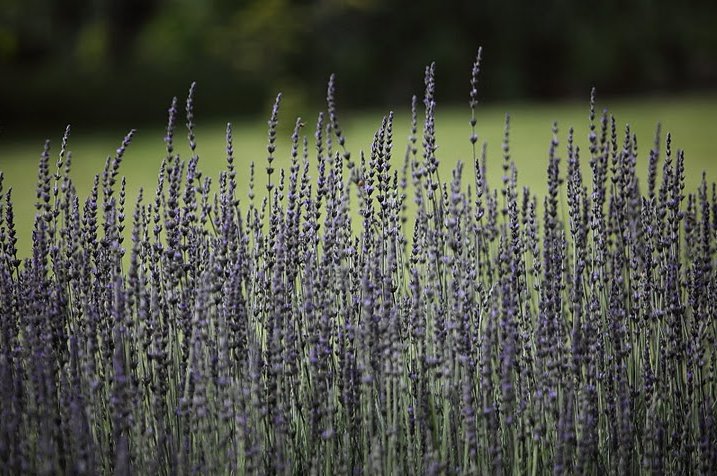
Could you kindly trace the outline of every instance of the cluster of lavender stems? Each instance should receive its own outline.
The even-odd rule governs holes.
[[[239,189],[230,124],[226,132],[226,167],[216,182],[200,173],[194,130],[193,85],[185,105],[189,154],[180,158],[174,138],[180,111],[172,100],[156,191],[128,199],[120,165],[134,133],[130,132],[96,177],[88,197],[80,199],[71,179],[67,129],[54,167],[48,141],[40,160],[31,257],[19,260],[11,189],[0,186],[0,474],[587,474],[713,474],[717,469],[717,319],[715,263],[717,244],[717,187],[704,177],[697,191],[685,192],[685,158],[658,129],[648,156],[647,184],[638,181],[638,142],[629,127],[620,132],[608,111],[596,115],[594,94],[590,101],[588,151],[580,150],[571,128],[565,137],[555,124],[547,158],[547,188],[536,193],[520,185],[510,149],[510,117],[506,117],[500,183],[488,183],[486,148],[475,129],[480,51],[469,79],[471,164],[458,163],[449,177],[440,178],[436,137],[434,65],[426,68],[422,135],[416,96],[411,103],[412,117],[408,145],[395,147],[393,113],[384,117],[369,150],[352,157],[336,114],[334,77],[329,83],[326,113],[319,114],[314,132],[295,121],[288,170],[274,170],[281,95],[277,97],[269,122],[265,192],[255,191],[253,161],[249,191]]]

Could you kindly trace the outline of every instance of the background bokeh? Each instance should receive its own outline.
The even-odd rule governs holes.
[[[442,101],[455,102],[465,98],[466,74],[478,44],[486,50],[481,92],[483,100],[583,97],[594,84],[603,95],[683,92],[713,88],[717,80],[717,2],[710,0],[609,0],[598,2],[558,0],[492,0],[441,2],[427,0],[0,0],[0,123],[5,129],[46,121],[98,124],[127,119],[153,123],[170,98],[195,79],[202,87],[204,113],[263,113],[274,92],[281,89],[298,107],[321,99],[328,74],[335,72],[344,91],[343,106],[364,108],[406,101],[410,93],[422,90],[421,67],[436,60]]]
[[[49,138],[54,162],[65,126],[71,124],[72,176],[81,198],[87,195],[93,180],[130,128],[138,129],[119,172],[127,177],[129,209],[140,187],[153,192],[160,162],[165,155],[163,138],[167,107],[174,95],[182,102],[192,81],[198,81],[195,116],[201,169],[214,178],[225,164],[224,133],[227,121],[234,123],[234,146],[238,161],[240,193],[246,196],[249,161],[257,163],[257,186],[261,188],[266,152],[266,121],[276,92],[283,92],[276,166],[288,166],[289,137],[297,115],[304,118],[310,144],[317,112],[324,107],[328,75],[336,73],[338,108],[353,158],[368,149],[374,132],[389,109],[395,111],[396,162],[402,159],[407,141],[410,97],[423,94],[423,66],[435,60],[437,67],[437,136],[442,176],[447,178],[458,160],[472,162],[468,100],[470,70],[479,44],[484,51],[479,83],[478,135],[487,144],[489,180],[500,181],[504,114],[512,113],[511,153],[519,169],[519,180],[540,195],[545,189],[547,152],[553,120],[559,123],[563,148],[569,126],[575,127],[576,142],[586,152],[588,102],[591,86],[598,89],[598,111],[607,108],[616,115],[620,139],[627,123],[639,138],[638,166],[643,177],[657,122],[674,135],[673,147],[685,149],[688,187],[693,191],[705,170],[709,182],[717,178],[717,2],[713,0],[606,0],[602,2],[503,0],[441,2],[425,0],[0,0],[0,170],[4,175],[4,192],[12,186],[21,255],[30,251],[37,164],[45,140]],[[177,152],[186,159],[189,151],[179,129]]]

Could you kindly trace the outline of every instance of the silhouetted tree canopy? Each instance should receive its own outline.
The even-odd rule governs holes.
[[[480,44],[485,50],[482,98],[566,97],[585,94],[593,84],[603,93],[628,93],[714,87],[717,82],[717,2],[709,1],[638,0],[591,2],[504,0],[437,2],[430,0],[218,0],[202,2],[187,0],[0,0],[0,105],[2,122],[21,120],[33,103],[33,115],[53,116],[71,110],[79,118],[98,118],[96,102],[102,100],[115,118],[138,115],[154,110],[195,79],[205,95],[217,94],[223,101],[203,101],[207,107],[239,109],[251,113],[265,107],[267,98],[280,89],[294,95],[297,101],[318,101],[323,96],[317,85],[324,84],[330,73],[336,72],[344,105],[362,107],[405,99],[421,89],[422,66],[436,60],[443,90],[439,91],[441,101],[462,100],[467,87],[466,65]]]

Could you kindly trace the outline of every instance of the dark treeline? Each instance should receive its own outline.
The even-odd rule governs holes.
[[[465,89],[465,60],[478,43],[487,47],[485,87],[491,92],[487,99],[557,98],[576,96],[594,85],[605,94],[671,92],[717,85],[717,3],[709,1],[642,0],[591,2],[496,0],[445,3],[428,0],[258,0],[194,2],[187,0],[3,0],[0,15],[0,123],[4,129],[43,118],[93,122],[125,119],[154,122],[170,94],[194,80],[199,82],[206,114],[240,110],[248,114],[264,110],[274,93],[280,89],[302,105],[322,100],[320,88],[330,73],[336,73],[342,88],[342,102],[352,108],[407,101],[406,95],[421,89],[420,66],[434,60],[441,64],[439,100],[458,100],[451,95]]]

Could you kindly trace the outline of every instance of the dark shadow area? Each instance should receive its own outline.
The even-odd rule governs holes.
[[[471,61],[479,44],[485,49],[479,96],[486,101],[584,97],[594,84],[603,95],[671,93],[715,89],[717,75],[717,3],[706,1],[635,0],[594,3],[557,0],[537,3],[521,0],[443,3],[426,0],[276,0],[195,2],[186,0],[4,0],[0,20],[0,128],[22,129],[43,123],[60,126],[66,122],[99,126],[126,121],[155,124],[174,95],[183,95],[191,81],[198,81],[202,115],[265,113],[275,92],[281,91],[298,106],[313,105],[322,101],[328,76],[337,73],[338,95],[342,107],[365,108],[388,103],[406,103],[412,94],[422,94],[423,66],[436,60],[440,102],[465,101]]]

